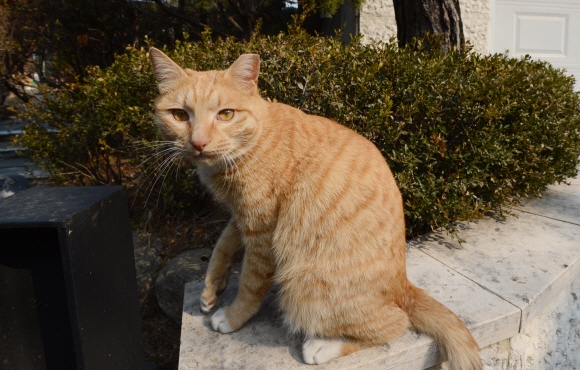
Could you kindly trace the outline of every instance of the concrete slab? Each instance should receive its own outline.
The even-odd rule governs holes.
[[[580,226],[536,215],[516,211],[518,218],[511,216],[505,221],[486,219],[475,222],[459,224],[459,236],[466,241],[460,246],[457,240],[442,232],[432,233],[411,242],[411,244],[493,293],[522,309],[522,327],[538,315],[563,285],[569,284],[571,271],[577,271],[575,265],[580,263]]]
[[[179,366],[179,370],[200,369],[297,369],[312,367],[302,362],[301,349],[302,338],[289,336],[282,324],[279,313],[274,305],[275,289],[271,292],[259,313],[237,332],[225,335],[209,330],[209,316],[202,315],[199,310],[199,297],[203,288],[203,281],[186,284]],[[426,254],[412,248],[408,252],[408,268],[410,280],[427,291],[457,314],[471,329],[481,347],[512,336],[518,332],[520,321],[520,310],[506,301],[483,289],[473,282],[458,274]],[[363,369],[374,368],[403,370],[427,368],[442,362],[433,340],[426,336],[410,331],[392,343],[368,349],[319,365],[316,369]],[[234,275],[223,299],[224,305],[232,301],[236,293],[237,275]]]
[[[493,294],[451,268],[441,263],[434,258],[409,244],[407,255],[407,272],[409,280],[415,285],[424,289],[434,298],[448,307],[469,327],[480,348],[510,337],[519,331],[521,311],[514,305]]]

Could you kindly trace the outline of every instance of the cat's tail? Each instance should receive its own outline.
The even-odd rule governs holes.
[[[431,297],[425,292],[409,283],[406,296],[401,304],[401,308],[406,312],[413,326],[419,331],[432,336],[447,355],[451,370],[482,370],[482,364],[479,355],[479,347],[469,331],[462,321],[452,312],[443,305]]]

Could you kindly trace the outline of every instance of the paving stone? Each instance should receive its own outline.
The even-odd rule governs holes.
[[[570,275],[580,261],[580,226],[532,214],[517,211],[518,217],[509,217],[504,221],[489,219],[460,224],[459,236],[466,241],[461,245],[454,239],[442,232],[430,234],[412,242],[416,247],[495,294],[520,308],[522,312],[522,327],[542,311],[551,298],[563,285],[569,283]]]
[[[521,211],[552,218],[580,225],[580,180],[576,179],[570,179],[570,185],[562,184],[549,186],[547,190],[542,193],[542,199],[531,198],[524,201],[516,209]]]

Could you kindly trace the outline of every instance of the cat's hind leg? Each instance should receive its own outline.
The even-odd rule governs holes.
[[[232,220],[223,231],[212,253],[206,274],[205,282],[205,286],[200,299],[200,306],[202,313],[208,313],[218,304],[219,296],[226,288],[230,274],[232,260],[234,256],[242,247],[241,236],[237,227],[236,223]]]
[[[350,312],[354,315],[362,314],[362,316],[352,317],[348,325],[329,325],[323,335],[334,339],[321,339],[316,337],[308,336],[303,344],[303,360],[309,364],[320,364],[337,357],[348,355],[361,349],[388,342],[402,335],[410,325],[407,314],[395,305],[387,304],[372,310],[367,307],[356,312]],[[352,338],[347,340],[339,338]]]
[[[366,347],[359,343],[347,340],[336,339],[305,338],[302,349],[304,362],[308,364],[321,364],[338,357],[345,356]]]

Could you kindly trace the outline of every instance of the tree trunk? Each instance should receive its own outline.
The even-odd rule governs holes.
[[[397,35],[399,46],[403,47],[409,43],[414,38],[423,38],[426,32],[438,35],[442,35],[442,50],[449,51],[454,45],[459,51],[464,41],[463,26],[459,4],[459,0],[393,0],[397,27]]]

